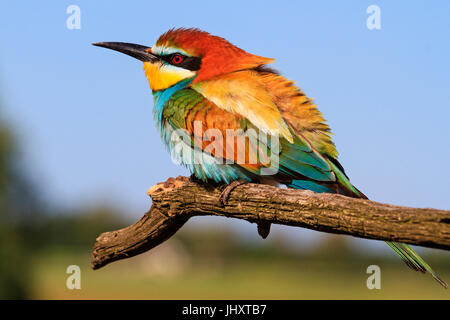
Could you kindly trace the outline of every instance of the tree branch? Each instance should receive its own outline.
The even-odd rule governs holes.
[[[153,203],[151,209],[134,225],[115,231],[103,233],[96,239],[92,256],[92,268],[97,269],[117,260],[131,257],[149,250],[171,237],[192,216],[213,215],[237,218],[264,225],[272,223],[306,228],[331,233],[346,234],[362,238],[402,242],[426,247],[450,250],[450,211],[430,209],[420,209],[396,206],[360,199],[356,199],[334,194],[316,193],[309,191],[279,188],[258,184],[247,184],[236,187],[231,193],[227,203],[223,206],[219,200],[219,196],[223,187],[194,182],[185,177],[169,179],[150,188],[148,193]]]

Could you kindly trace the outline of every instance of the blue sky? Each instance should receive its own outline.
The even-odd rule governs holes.
[[[446,165],[450,162],[449,138],[450,96],[450,1],[421,2],[413,1],[174,1],[71,1],[45,2],[3,1],[0,5],[0,94],[3,101],[3,112],[14,127],[21,142],[27,169],[48,201],[56,206],[68,207],[107,201],[137,218],[148,208],[150,202],[145,193],[148,187],[171,176],[186,175],[186,170],[172,163],[161,142],[152,119],[152,97],[140,62],[123,55],[89,45],[99,41],[121,41],[152,45],[160,34],[172,27],[197,27],[223,37],[251,53],[276,58],[274,67],[293,80],[315,101],[331,125],[342,163],[354,184],[373,200],[395,204],[421,207],[450,208],[450,173]],[[381,30],[367,30],[366,25],[366,8],[373,3],[381,8]],[[66,29],[67,8],[72,3],[81,8],[81,30]]]

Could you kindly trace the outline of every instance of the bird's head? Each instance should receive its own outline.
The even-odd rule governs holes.
[[[236,71],[253,68],[273,62],[273,59],[263,57],[251,54],[233,45],[223,38],[215,36],[201,30],[180,28],[171,30],[161,35],[154,46],[150,47],[134,44],[118,42],[108,42],[94,43],[94,45],[111,49],[127,54],[144,62],[144,70],[152,90],[157,91],[166,89],[186,79],[191,79],[193,83],[207,80],[214,77]]]

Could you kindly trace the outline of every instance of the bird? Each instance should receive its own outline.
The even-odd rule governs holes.
[[[226,185],[221,200],[226,201],[232,189],[243,183],[251,182],[264,183],[320,193],[332,193],[362,199],[368,198],[352,184],[343,167],[338,160],[338,152],[333,141],[330,127],[312,99],[307,96],[295,83],[268,66],[274,59],[252,54],[234,45],[225,39],[196,28],[173,28],[161,35],[152,47],[124,42],[98,42],[93,45],[117,51],[142,61],[145,74],[154,98],[153,114],[158,131],[173,160],[186,166],[194,178],[207,183],[212,182]],[[391,241],[386,242],[411,269],[432,275],[446,289],[448,284],[439,277],[427,263],[407,244]],[[260,223],[257,230],[264,239],[269,234],[270,224]]]

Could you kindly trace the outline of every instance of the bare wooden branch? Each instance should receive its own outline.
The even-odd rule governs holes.
[[[151,209],[135,224],[120,230],[103,233],[97,238],[92,256],[92,268],[96,269],[117,260],[131,257],[151,249],[169,238],[192,216],[211,215],[239,218],[261,225],[278,224],[301,227],[324,232],[346,234],[362,238],[402,242],[426,247],[450,250],[450,211],[431,209],[420,209],[389,205],[361,199],[356,199],[334,194],[320,194],[309,191],[277,188],[272,186],[257,184],[245,184],[237,187],[231,193],[225,206],[219,200],[222,187],[196,183],[185,177],[169,179],[150,188],[148,192],[153,202]]]

